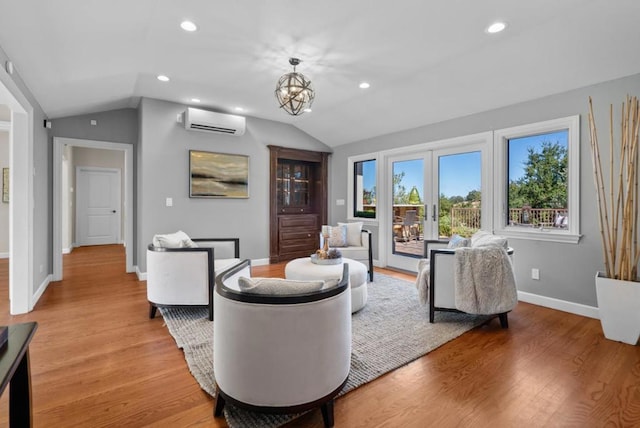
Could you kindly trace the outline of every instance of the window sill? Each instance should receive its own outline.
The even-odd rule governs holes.
[[[348,217],[346,222],[363,222],[364,225],[378,226],[379,222],[377,219],[368,218],[356,217]]]
[[[496,230],[495,233],[509,238],[554,242],[576,244],[580,241],[581,235],[577,234],[572,234],[568,231],[557,231],[553,229],[544,229],[522,230],[511,228],[507,228],[500,230]]]

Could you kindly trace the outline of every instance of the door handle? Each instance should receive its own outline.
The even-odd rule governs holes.
[[[432,220],[435,222],[437,220],[436,217],[437,217],[436,212],[436,204],[433,204],[432,216]]]
[[[112,210],[112,213],[116,213],[116,210]]]

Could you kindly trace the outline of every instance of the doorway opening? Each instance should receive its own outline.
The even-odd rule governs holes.
[[[124,179],[121,187],[117,184],[122,196],[121,202],[107,208],[99,206],[106,204],[103,200],[89,200],[84,209],[93,210],[88,214],[95,215],[88,221],[92,229],[88,234],[93,236],[87,241],[83,241],[87,245],[109,243],[98,238],[108,232],[124,239],[115,238],[124,244],[126,256],[126,272],[134,272],[133,259],[134,250],[133,233],[133,146],[128,144],[54,137],[53,177],[53,280],[62,280],[63,272],[63,259],[62,254],[75,245],[69,237],[73,236],[76,241],[83,238],[72,232],[79,218],[71,222],[65,212],[74,213],[75,209],[70,209],[71,204],[75,207],[74,198],[70,196],[73,192],[88,183],[73,185],[68,172],[77,170],[70,159],[69,153],[81,153],[83,157],[91,156],[91,150],[100,150],[103,154],[100,158],[123,156]],[[101,189],[99,193],[104,193],[107,185],[111,186],[109,175],[98,173],[94,184]],[[96,172],[107,172],[118,168],[105,168],[106,164],[89,168]],[[115,219],[119,220],[121,225],[111,222]],[[85,223],[82,228],[87,228]]]

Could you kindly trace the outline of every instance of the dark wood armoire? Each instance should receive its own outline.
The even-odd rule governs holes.
[[[329,153],[295,149],[270,145],[270,216],[270,263],[276,263],[300,257],[307,257],[319,248],[319,232],[322,225],[327,223],[328,173],[328,159]]]

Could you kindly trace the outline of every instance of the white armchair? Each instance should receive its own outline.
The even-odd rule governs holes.
[[[239,262],[239,238],[213,238],[211,239],[192,239],[198,247],[176,248],[157,247],[150,243],[147,252],[147,295],[150,306],[149,317],[154,319],[157,307],[168,306],[192,306],[205,305],[209,307],[209,319],[213,321],[213,291],[216,272],[221,272],[231,265]]]
[[[502,244],[506,245],[506,240],[500,237],[496,237],[499,241],[500,252],[508,254],[502,262],[499,254],[493,263],[496,273],[492,276],[484,276],[475,274],[471,272],[465,276],[460,271],[460,265],[456,258],[456,252],[459,248],[447,248],[449,241],[437,240],[425,240],[425,254],[427,258],[419,262],[417,287],[428,287],[429,320],[433,324],[436,311],[463,312],[458,308],[465,308],[478,302],[465,302],[461,290],[465,287],[477,287],[495,291],[490,291],[490,297],[496,301],[480,303],[484,305],[500,308],[495,314],[499,317],[502,328],[508,328],[508,321],[507,314],[517,302],[517,293],[512,265],[514,251],[511,247],[504,248]],[[461,252],[469,249],[486,249],[489,256],[490,250],[496,246],[477,245],[471,240],[471,247],[462,247]],[[470,279],[473,284],[464,284],[456,283],[456,276]],[[465,310],[471,313],[486,313],[482,311],[475,311]]]
[[[253,411],[265,413],[297,413],[321,406],[325,426],[333,426],[333,400],[346,383],[350,368],[351,342],[351,306],[348,282],[350,266],[345,263],[341,280],[336,284],[306,282],[280,279],[250,279],[257,284],[254,288],[242,288],[251,274],[250,262],[246,260],[217,276],[215,289],[213,338],[214,370],[217,391],[213,416],[220,416],[226,403]]]
[[[372,244],[371,232],[363,228],[359,234],[360,238],[357,244],[353,242],[348,246],[334,247],[342,253],[343,257],[355,260],[360,261],[366,265],[368,270],[369,281],[372,282],[374,272],[373,267]],[[324,238],[321,232],[320,235],[320,248],[323,248],[324,244]]]

